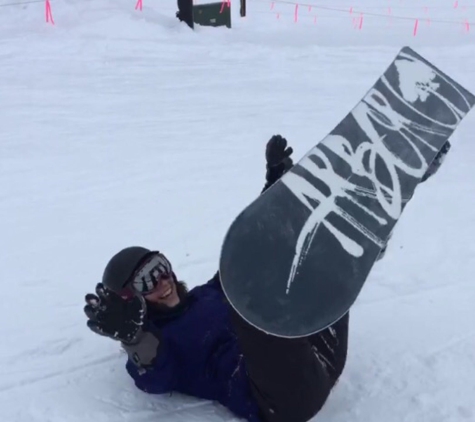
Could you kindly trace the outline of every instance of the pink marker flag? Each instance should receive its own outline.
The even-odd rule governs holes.
[[[465,30],[466,32],[470,32],[470,24],[468,20],[466,19],[464,23]]]
[[[143,0],[137,0],[136,7],[135,5],[135,10],[139,10],[142,11],[143,5]]]
[[[230,5],[230,0],[223,0],[221,6],[220,13],[223,13],[225,7],[227,6],[229,9]]]
[[[297,22],[298,20],[298,13],[299,5],[297,4],[296,3],[294,17],[294,21]]]
[[[418,29],[419,21],[420,20],[416,19],[414,27],[413,36],[416,36],[417,34]]]
[[[389,21],[389,26],[392,26],[393,22],[392,11],[392,9],[389,5],[388,9]]]
[[[425,6],[424,9],[424,13],[427,14],[428,14],[429,11],[427,6]],[[431,25],[431,20],[429,16],[426,21],[429,26]]]
[[[45,5],[45,13],[46,21],[47,23],[51,22],[51,24],[55,25],[54,20],[52,14],[50,0],[46,0]]]
[[[360,15],[359,22],[359,24],[358,29],[361,30],[363,25],[363,19],[364,17],[362,12]]]

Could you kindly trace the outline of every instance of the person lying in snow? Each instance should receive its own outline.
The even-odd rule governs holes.
[[[219,402],[236,415],[251,422],[306,422],[319,412],[342,373],[346,362],[348,343],[349,313],[325,330],[306,338],[287,339],[269,335],[253,327],[240,317],[227,301],[222,289],[218,272],[205,284],[189,290],[183,281],[179,281],[171,264],[164,254],[138,246],[123,249],[111,258],[104,271],[102,282],[96,285],[95,294],[86,294],[84,312],[88,318],[87,325],[93,332],[120,342],[128,355],[126,369],[139,389],[150,394],[162,394],[174,391],[204,399]],[[284,137],[277,135],[271,138],[266,147],[267,169],[265,191],[293,166],[290,156],[292,151]],[[428,177],[436,172],[433,167]]]

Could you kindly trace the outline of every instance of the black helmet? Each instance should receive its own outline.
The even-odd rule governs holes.
[[[144,258],[152,252],[152,251],[146,248],[138,246],[131,246],[123,249],[113,256],[109,261],[103,273],[102,282],[104,286],[117,293],[120,293],[124,288],[138,266]]]

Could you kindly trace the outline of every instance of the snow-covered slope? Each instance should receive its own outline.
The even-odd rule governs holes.
[[[474,2],[399,0],[314,1],[299,5],[298,22],[294,22],[296,4],[248,0],[248,17],[239,19],[237,2],[233,2],[233,28],[198,28],[194,33],[174,19],[175,0],[144,0],[142,12],[134,10],[134,0],[50,0],[55,26],[44,23],[44,2],[11,5],[11,0],[0,1],[0,420],[4,422],[231,421],[237,419],[218,405],[182,396],[150,396],[136,390],[124,370],[125,357],[114,342],[94,336],[85,326],[83,295],[94,288],[109,257],[125,245],[139,244],[163,250],[173,262],[179,275],[193,287],[206,281],[216,271],[222,238],[235,215],[260,192],[264,181],[264,146],[274,132],[287,136],[298,158],[335,126],[383,71],[402,45],[410,45],[470,90],[475,91],[475,30],[464,21],[475,23]],[[475,114],[469,115],[454,136],[452,150],[440,172],[420,188],[401,219],[384,260],[377,264],[352,313],[348,365],[341,381],[317,420],[328,422],[471,422],[475,420],[475,290],[473,279],[475,264],[475,199],[474,140]],[[413,36],[416,17],[419,17],[417,36]]]

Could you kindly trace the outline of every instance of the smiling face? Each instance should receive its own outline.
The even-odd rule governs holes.
[[[162,276],[161,282],[150,292],[144,295],[145,300],[155,305],[164,306],[168,308],[172,308],[176,306],[180,303],[180,298],[177,290],[177,286],[174,281],[172,276]]]

